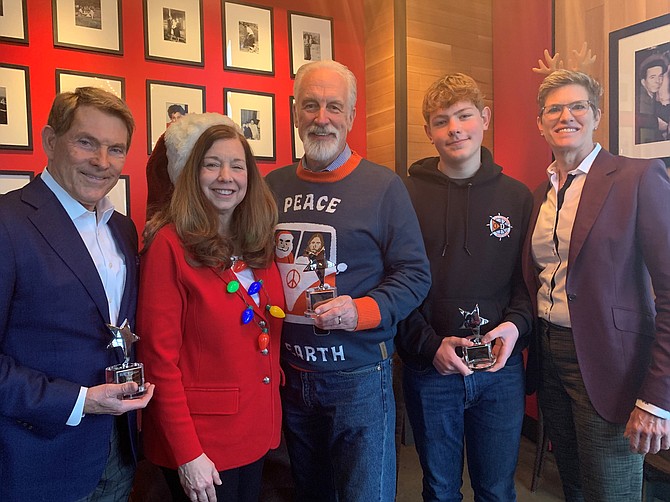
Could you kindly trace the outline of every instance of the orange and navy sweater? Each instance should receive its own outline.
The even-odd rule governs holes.
[[[407,192],[400,178],[387,168],[372,163],[353,153],[345,164],[333,171],[311,172],[298,163],[271,172],[266,179],[274,193],[279,211],[279,223],[275,231],[282,233],[284,244],[290,246],[293,262],[278,261],[286,298],[287,313],[282,336],[282,357],[285,362],[307,371],[329,371],[353,369],[377,362],[391,356],[394,350],[393,341],[397,323],[422,303],[430,287],[430,272],[417,219]],[[356,303],[359,318],[356,332],[333,330],[325,334],[317,334],[311,320],[305,316],[305,291],[320,284],[316,272],[304,270],[309,262],[306,250],[312,240],[322,243],[329,263],[325,273],[325,283],[337,289],[337,295],[350,295]]]

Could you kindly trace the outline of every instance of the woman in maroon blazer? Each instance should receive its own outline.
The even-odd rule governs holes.
[[[531,386],[538,384],[538,396],[548,433],[552,442],[566,500],[621,501],[641,500],[643,454],[670,447],[670,181],[662,162],[613,156],[592,140],[602,117],[598,104],[602,91],[599,83],[584,73],[559,69],[545,78],[538,93],[538,128],[552,149],[555,159],[547,170],[549,184],[544,183],[537,191],[524,254],[524,275],[537,309],[539,328],[531,346],[528,379]]]
[[[189,115],[169,128],[195,141],[195,146],[178,145],[178,149],[190,153],[181,172],[170,164],[171,174],[177,179],[170,205],[160,211],[147,223],[141,273],[137,328],[142,340],[139,358],[145,363],[147,378],[156,383],[153,407],[142,416],[146,458],[162,467],[175,500],[258,501],[264,454],[279,444],[281,422],[279,349],[284,300],[279,275],[272,260],[273,230],[277,217],[276,205],[259,172],[247,142],[235,127],[228,125],[207,126]]]

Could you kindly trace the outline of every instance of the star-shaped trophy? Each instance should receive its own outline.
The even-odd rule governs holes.
[[[317,253],[310,253],[307,255],[308,263],[303,270],[304,272],[311,271],[315,272],[319,281],[319,286],[307,289],[305,293],[306,297],[307,310],[305,312],[306,317],[313,317],[315,307],[318,303],[331,300],[337,296],[337,288],[325,283],[325,270],[335,266],[335,264],[326,259],[324,249]]]
[[[145,391],[144,368],[143,364],[138,362],[130,362],[130,356],[132,344],[138,341],[139,337],[131,331],[130,326],[126,318],[120,327],[109,324],[107,325],[111,332],[113,337],[107,348],[122,348],[124,356],[124,362],[106,368],[106,383],[120,384],[132,381],[138,383],[138,391],[133,394],[124,394],[122,399],[134,399],[144,395]]]
[[[474,371],[488,369],[495,363],[496,359],[492,352],[492,343],[482,343],[481,339],[480,330],[482,325],[486,324],[490,321],[480,316],[479,306],[477,303],[473,310],[469,311],[459,308],[460,313],[465,318],[461,329],[469,329],[473,335],[466,337],[472,341],[474,345],[469,347],[463,347],[463,358],[469,368]]]

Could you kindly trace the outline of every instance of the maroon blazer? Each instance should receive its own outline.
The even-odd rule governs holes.
[[[596,411],[606,420],[617,423],[626,423],[638,398],[670,411],[670,181],[664,165],[660,160],[629,159],[601,150],[588,173],[576,214],[569,250],[566,290],[573,335],[580,368],[587,392]],[[524,278],[536,308],[538,284],[538,275],[532,259],[531,241],[540,207],[547,192],[547,184],[543,184],[534,194],[534,207],[524,248],[523,261]],[[528,373],[529,391],[539,384],[539,341],[536,333],[530,344]]]

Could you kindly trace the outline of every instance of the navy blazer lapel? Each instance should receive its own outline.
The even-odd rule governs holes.
[[[28,217],[39,232],[72,272],[77,277],[92,299],[105,322],[109,323],[109,310],[104,289],[97,270],[83,241],[76,228],[57,198],[39,177],[23,188],[22,200],[35,208],[35,212]]]
[[[608,194],[614,182],[614,177],[610,175],[616,171],[616,165],[611,160],[613,156],[605,150],[601,150],[591,166],[583,187],[572,230],[568,262],[568,269],[576,260],[590,231],[602,209]]]
[[[120,224],[123,216],[115,212],[110,219],[108,224],[116,244],[124,256],[126,267],[126,275],[124,289],[118,317],[118,323],[122,323],[127,318],[129,322],[134,323],[137,286],[138,284],[138,272],[139,258],[135,240],[131,236],[124,234]],[[134,329],[134,325],[131,325],[131,329]]]

